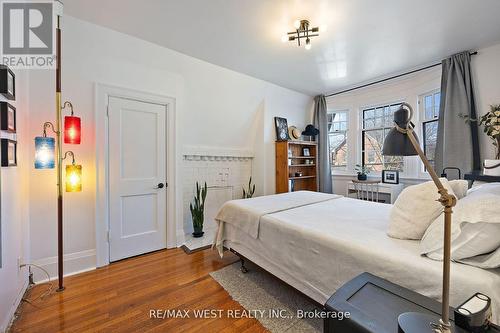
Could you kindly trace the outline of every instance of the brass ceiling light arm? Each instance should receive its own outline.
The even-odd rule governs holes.
[[[319,36],[319,27],[309,28],[311,23],[307,20],[301,20],[299,25],[296,27],[295,31],[287,32],[283,40],[284,42],[289,41],[295,41],[296,39],[298,47],[302,46],[301,42],[302,38],[306,40],[306,48],[310,43],[310,38]]]

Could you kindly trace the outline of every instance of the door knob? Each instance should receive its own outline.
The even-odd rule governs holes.
[[[161,189],[165,186],[164,185],[163,183],[159,183],[157,186],[157,189]]]

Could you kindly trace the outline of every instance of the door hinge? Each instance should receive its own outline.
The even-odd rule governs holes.
[[[107,240],[109,244],[110,242],[110,233],[108,229],[107,234]]]
[[[109,117],[109,103],[106,107],[106,116]]]

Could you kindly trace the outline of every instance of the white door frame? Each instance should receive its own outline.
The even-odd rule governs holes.
[[[167,158],[166,171],[168,185],[167,190],[167,248],[173,248],[177,246],[176,233],[176,165],[175,103],[175,98],[124,88],[104,84],[96,83],[95,88],[95,119],[96,125],[95,129],[96,151],[96,200],[95,223],[96,249],[96,266],[101,267],[110,264],[110,259],[108,238],[109,226],[109,187],[108,124],[108,117],[107,117],[109,97],[117,97],[164,105],[167,111],[166,118],[167,123],[166,130],[167,141],[166,154]]]

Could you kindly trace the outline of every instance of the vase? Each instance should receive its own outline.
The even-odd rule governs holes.
[[[358,173],[357,175],[357,179],[360,181],[365,181],[367,180],[367,176],[366,174]]]
[[[484,168],[483,173],[484,175],[495,176],[500,176],[500,160],[498,159],[486,159],[483,164]]]
[[[204,227],[196,227],[195,226],[194,231],[192,234],[193,237],[198,238],[203,236],[204,235],[203,228]]]

